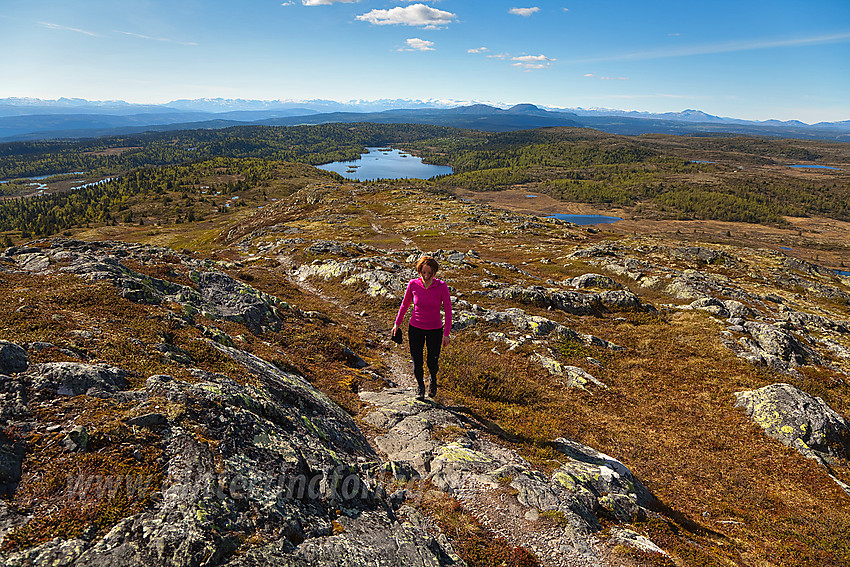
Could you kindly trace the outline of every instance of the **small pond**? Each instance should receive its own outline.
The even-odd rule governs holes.
[[[600,215],[589,215],[567,214],[558,213],[556,214],[547,216],[546,218],[553,218],[579,225],[605,224],[615,222],[623,219],[619,217],[606,216]]]
[[[820,165],[802,164],[797,165],[790,165],[787,167],[796,168],[803,168],[824,169],[840,171],[840,168],[830,166]]]
[[[383,179],[401,179],[410,178],[427,179],[440,175],[449,175],[453,173],[452,167],[426,164],[419,158],[398,150],[387,148],[369,147],[367,154],[361,154],[361,158],[357,160],[330,163],[317,166],[319,169],[336,172],[346,178],[361,181]]]

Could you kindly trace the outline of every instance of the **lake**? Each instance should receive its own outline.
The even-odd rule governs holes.
[[[790,165],[787,167],[796,168],[809,168],[822,169],[835,170],[840,171],[840,168],[830,166],[820,165],[809,165],[804,164],[800,165]]]
[[[9,183],[12,181],[33,180],[36,181],[41,180],[60,175],[81,175],[86,172],[81,172],[72,172],[46,175],[30,177],[25,177],[8,179],[0,181],[0,184]]]
[[[579,225],[605,224],[615,222],[623,219],[619,217],[606,216],[600,215],[590,215],[564,214],[559,213],[545,217],[546,218],[553,218]]]
[[[361,181],[383,179],[403,179],[408,178],[427,179],[440,175],[448,175],[453,173],[452,167],[426,164],[419,158],[398,150],[387,148],[369,147],[367,154],[361,154],[361,158],[357,160],[330,163],[316,166],[320,169],[335,172],[346,178]]]

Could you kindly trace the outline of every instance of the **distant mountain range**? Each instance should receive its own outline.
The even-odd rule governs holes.
[[[809,124],[798,121],[752,121],[714,116],[697,110],[656,114],[643,112],[606,109],[545,109],[528,103],[506,108],[485,104],[464,104],[458,101],[385,100],[340,102],[319,99],[306,101],[273,101],[230,99],[177,100],[161,105],[145,105],[116,101],[89,101],[82,99],[47,100],[23,98],[0,99],[0,142],[64,138],[83,138],[144,132],[189,129],[218,128],[240,125],[274,125],[285,126],[340,122],[413,123],[469,128],[487,131],[506,131],[559,126],[591,128],[615,134],[634,135],[652,133],[686,135],[736,134],[839,141],[850,142],[850,121]]]

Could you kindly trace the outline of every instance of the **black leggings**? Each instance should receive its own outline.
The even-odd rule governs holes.
[[[427,343],[427,365],[429,370],[432,383],[436,384],[436,377],[438,370],[438,361],[442,344],[443,328],[425,330],[409,325],[409,339],[410,351],[414,366],[414,375],[420,388],[424,388],[423,350]]]

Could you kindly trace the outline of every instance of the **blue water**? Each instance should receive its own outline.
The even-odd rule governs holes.
[[[619,217],[615,217],[599,215],[587,215],[565,214],[558,213],[544,218],[554,218],[580,225],[604,224],[616,222],[623,219]]]
[[[845,276],[850,276],[850,271],[836,270],[834,270],[836,274],[842,275]]]
[[[26,177],[10,179],[0,181],[0,184],[7,183],[18,180],[41,180],[45,179],[59,175],[81,175],[85,172],[81,172],[71,172],[65,173],[44,175],[40,176]]]
[[[99,185],[104,184],[110,181],[117,179],[117,177],[109,177],[111,178],[106,178],[99,181],[87,183],[79,186],[71,187],[70,190],[76,190]]]
[[[319,169],[336,172],[346,178],[355,180],[400,179],[410,178],[427,179],[440,175],[448,175],[453,173],[452,167],[427,164],[423,163],[421,159],[395,149],[389,151],[385,148],[370,147],[367,154],[361,154],[361,158],[357,160],[331,163],[317,166]]]
[[[789,250],[789,251],[793,249],[791,247],[787,247],[781,246],[779,248],[783,250]]]
[[[691,160],[692,163],[703,164],[712,164],[716,163],[714,161],[698,160]]]
[[[840,171],[840,168],[830,166],[818,165],[809,165],[804,164],[800,165],[790,165],[787,167],[798,168],[807,168],[824,169],[835,170]]]

